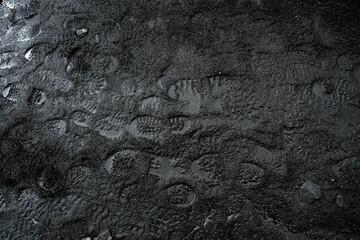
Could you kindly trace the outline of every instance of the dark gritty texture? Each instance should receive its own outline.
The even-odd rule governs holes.
[[[360,239],[360,5],[358,1],[309,1],[247,0],[234,1],[216,0],[133,0],[129,1],[99,0],[54,1],[46,0],[2,0],[0,11],[0,239],[338,239]]]

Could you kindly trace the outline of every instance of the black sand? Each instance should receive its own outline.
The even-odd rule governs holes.
[[[0,239],[276,239],[360,239],[360,1],[322,0],[313,1],[247,0],[152,0],[96,0],[55,1],[51,0],[0,0]]]

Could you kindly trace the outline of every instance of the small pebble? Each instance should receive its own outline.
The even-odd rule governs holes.
[[[83,37],[83,36],[87,35],[88,31],[88,29],[84,28],[80,28],[82,29],[78,29],[77,28],[76,33],[79,37]]]
[[[319,185],[314,183],[310,181],[306,181],[301,187],[299,192],[298,195],[299,200],[306,203],[312,203],[315,199],[319,199],[321,196],[321,190]]]

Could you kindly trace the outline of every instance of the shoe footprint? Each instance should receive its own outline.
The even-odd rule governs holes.
[[[183,81],[179,81],[175,84],[170,86],[168,93],[169,97],[183,102],[186,103],[185,107],[181,110],[185,113],[190,114],[197,114],[200,112],[201,104],[201,100],[202,98],[200,93],[196,85],[196,80],[181,80]]]

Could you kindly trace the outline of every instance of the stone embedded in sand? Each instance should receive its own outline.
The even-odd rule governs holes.
[[[319,199],[321,196],[321,191],[320,186],[310,181],[306,181],[301,187],[299,192],[298,195],[299,200],[306,203],[312,203],[315,199]]]
[[[84,37],[86,34],[87,36],[88,30],[87,28],[81,28],[76,30],[76,34],[80,37]]]

